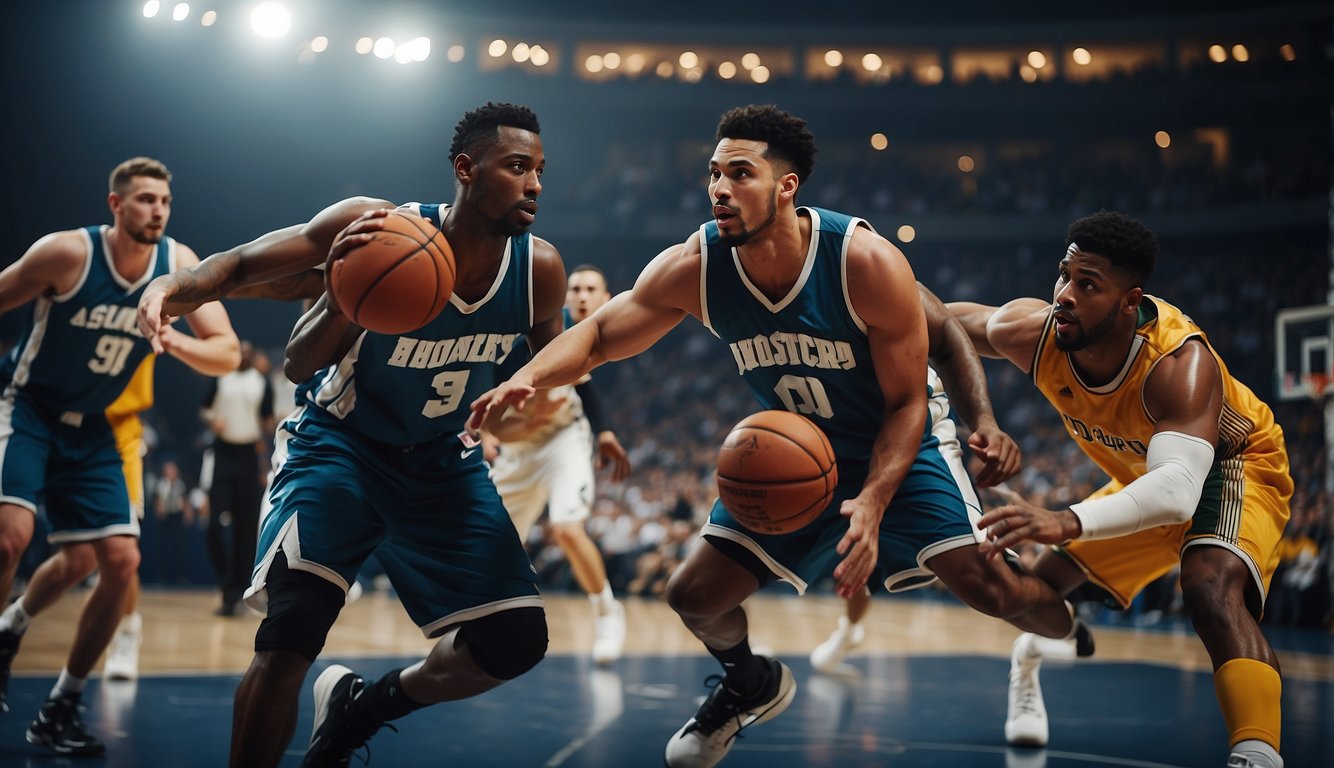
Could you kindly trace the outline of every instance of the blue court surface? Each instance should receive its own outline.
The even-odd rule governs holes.
[[[1141,663],[1048,662],[1043,669],[1044,694],[1052,723],[1049,749],[1007,749],[1003,739],[1008,661],[990,656],[852,656],[848,675],[815,676],[804,658],[786,658],[798,680],[797,699],[785,714],[744,734],[722,765],[734,768],[772,768],[776,766],[1074,768],[1078,766],[1223,767],[1225,734],[1209,674]],[[370,743],[371,766],[566,766],[573,768],[661,766],[664,743],[691,714],[705,692],[703,679],[717,670],[714,660],[700,656],[633,656],[602,670],[583,657],[555,654],[521,678],[475,699],[429,707],[395,723],[398,733],[383,729]],[[18,676],[11,684],[11,713],[0,716],[0,766],[104,765],[121,767],[222,766],[227,760],[232,698],[239,676],[151,676],[132,683],[91,683],[86,721],[108,741],[108,756],[94,759],[58,758],[26,745],[23,732],[55,678]],[[1288,768],[1334,766],[1334,683],[1328,674],[1322,680],[1285,680],[1283,751]],[[371,678],[416,659],[321,659],[307,680],[336,660]],[[282,765],[299,766],[312,719],[312,701],[307,684],[296,737]]]

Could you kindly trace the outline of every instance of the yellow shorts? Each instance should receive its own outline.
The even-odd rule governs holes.
[[[1289,504],[1293,491],[1285,453],[1277,452],[1256,457],[1243,455],[1216,463],[1206,479],[1201,500],[1191,521],[1176,525],[1155,527],[1124,536],[1108,539],[1072,542],[1058,549],[1084,570],[1091,584],[1104,592],[1109,601],[1125,608],[1142,589],[1175,567],[1186,547],[1205,545],[1219,546],[1235,553],[1248,567],[1263,603],[1279,559],[1279,541],[1290,516]],[[1088,498],[1097,498],[1119,491],[1123,486],[1114,480]]]
[[[129,499],[138,516],[142,521],[144,513],[143,455],[145,451],[142,421],[137,413],[118,416],[108,416],[108,422],[111,426],[116,439],[116,445],[121,457]]]

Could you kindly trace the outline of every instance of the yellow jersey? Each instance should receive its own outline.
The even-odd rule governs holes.
[[[150,408],[154,401],[153,381],[155,356],[150,354],[144,358],[117,399],[106,409],[105,413],[109,420],[115,421],[117,418],[140,413]]]

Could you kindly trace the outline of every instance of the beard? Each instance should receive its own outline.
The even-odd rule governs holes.
[[[767,217],[759,226],[752,230],[743,227],[742,232],[732,235],[724,235],[720,233],[719,243],[726,247],[737,247],[743,245],[756,235],[762,232],[776,220],[776,201],[770,196],[770,203]]]
[[[1059,333],[1054,337],[1057,349],[1064,352],[1069,352],[1082,350],[1096,343],[1107,336],[1114,329],[1120,309],[1114,308],[1095,325],[1084,331],[1076,338],[1063,338]],[[1081,321],[1080,328],[1084,328]]]
[[[126,233],[137,243],[149,245],[155,245],[159,243],[161,239],[161,235],[155,235],[149,234],[145,228],[137,229],[132,229],[126,226]]]

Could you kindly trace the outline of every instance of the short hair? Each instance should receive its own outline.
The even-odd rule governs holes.
[[[145,176],[170,182],[173,176],[163,163],[153,158],[141,156],[131,158],[124,161],[114,168],[109,178],[109,192],[116,194],[123,194],[135,177]]]
[[[805,120],[779,109],[773,105],[750,105],[729,110],[721,117],[717,130],[717,138],[763,141],[768,145],[763,157],[771,161],[775,159],[784,163],[797,175],[799,182],[804,183],[813,171],[816,149],[813,134],[807,129]]]
[[[454,137],[449,150],[449,158],[452,163],[459,154],[479,155],[497,142],[499,126],[511,126],[540,135],[540,127],[535,113],[527,107],[513,104],[488,102],[484,105],[466,113],[456,126]]]
[[[1082,251],[1089,252],[1105,257],[1115,269],[1129,276],[1141,287],[1147,282],[1154,269],[1160,246],[1154,233],[1138,220],[1119,212],[1101,211],[1073,222],[1068,229],[1066,243],[1067,249],[1073,243]]]
[[[607,278],[604,270],[599,267],[589,263],[583,263],[570,270],[571,275],[578,272],[592,272],[601,276],[605,285],[607,282]]]

